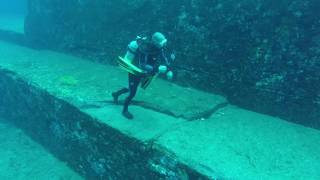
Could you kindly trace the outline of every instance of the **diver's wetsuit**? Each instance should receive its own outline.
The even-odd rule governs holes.
[[[168,60],[165,54],[164,49],[159,49],[150,43],[144,43],[139,46],[139,47],[136,52],[130,52],[136,55],[132,63],[146,72],[146,75],[134,75],[129,73],[128,77],[129,75],[128,82],[129,80],[128,88],[123,88],[118,91],[114,93],[112,93],[115,103],[119,102],[118,101],[118,97],[123,94],[129,92],[129,94],[125,100],[123,109],[123,113],[128,113],[128,107],[136,94],[139,85],[142,79],[146,76],[154,75],[157,73],[160,62],[164,62],[163,64],[167,65],[168,67],[169,63]],[[126,117],[130,119],[133,117],[130,117],[130,118],[126,116]],[[130,49],[127,50],[130,51]],[[131,113],[130,116],[132,116]]]
[[[128,107],[132,100],[136,94],[138,87],[143,77],[141,76],[131,75],[133,74],[128,73],[128,87],[130,88],[123,88],[120,90],[114,93],[113,96],[119,96],[125,93],[126,93],[130,92],[124,103],[124,107],[123,110],[124,112],[128,111]]]

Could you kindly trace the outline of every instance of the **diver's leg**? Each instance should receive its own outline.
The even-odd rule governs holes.
[[[128,111],[128,107],[130,104],[132,100],[136,94],[139,83],[140,83],[141,77],[135,76],[130,74],[129,77],[129,88],[130,92],[128,97],[126,99],[124,103],[124,105],[122,113],[125,117],[129,119],[133,119],[133,115]]]
[[[127,88],[123,88],[117,91],[112,93],[113,100],[115,104],[116,104],[120,103],[118,101],[119,96],[128,92],[129,92],[129,89]],[[130,73],[128,73],[128,78],[129,88],[130,86]]]
[[[115,104],[118,104],[118,100],[119,96],[130,91],[129,90],[128,88],[123,88],[117,91],[112,93],[113,100]]]

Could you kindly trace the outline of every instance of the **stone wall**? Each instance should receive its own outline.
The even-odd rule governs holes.
[[[124,0],[105,1],[101,0],[93,1],[29,0],[28,8],[29,13],[26,19],[26,34],[29,44],[42,48],[49,48],[86,56],[96,61],[114,64],[115,57],[125,51],[127,43],[138,34],[149,34],[155,31],[164,31],[170,40],[170,48],[176,49],[177,57],[175,67],[176,77],[175,81],[180,84],[196,87],[207,91],[224,94],[233,103],[249,109],[281,117],[288,120],[310,126],[319,128],[320,106],[320,65],[319,61],[320,53],[320,37],[319,33],[320,25],[319,2],[315,0],[282,0],[278,1],[248,0],[204,0],[200,1],[186,0],[173,1],[141,0],[130,1]]]
[[[37,87],[35,84],[28,82],[14,73],[0,68],[0,116],[8,120],[12,123],[26,132],[29,136],[42,145],[55,156],[64,161],[72,168],[87,179],[180,179],[184,178],[207,179],[207,177],[202,175],[191,169],[187,166],[177,161],[173,154],[147,143],[143,143],[136,139],[125,135],[119,131],[102,123],[83,113],[73,106],[62,100],[58,99]]]

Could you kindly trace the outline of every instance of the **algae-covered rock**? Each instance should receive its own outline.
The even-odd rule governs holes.
[[[200,1],[186,0],[177,1],[167,0],[160,1],[152,0],[138,0],[132,1],[120,0],[102,1],[59,1],[49,0],[45,1],[29,0],[28,11],[25,27],[27,41],[34,46],[52,48],[88,57],[99,62],[115,64],[114,59],[125,51],[129,41],[139,34],[149,34],[155,31],[163,31],[169,38],[169,48],[176,49],[177,57],[175,64],[176,83],[196,87],[207,91],[225,94],[232,103],[257,111],[279,116],[288,120],[313,126],[311,122],[319,121],[319,106],[315,100],[319,95],[320,90],[319,59],[320,55],[319,18],[320,3],[315,0],[282,0],[278,1],[246,0],[204,0]],[[310,122],[303,121],[310,118]]]

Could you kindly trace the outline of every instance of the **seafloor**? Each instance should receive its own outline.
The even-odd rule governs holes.
[[[13,179],[16,180],[40,179],[61,180],[79,180],[84,179],[71,169],[63,162],[57,159],[45,149],[40,145],[27,136],[23,131],[13,126],[5,120],[0,118],[0,179],[5,180]]]

